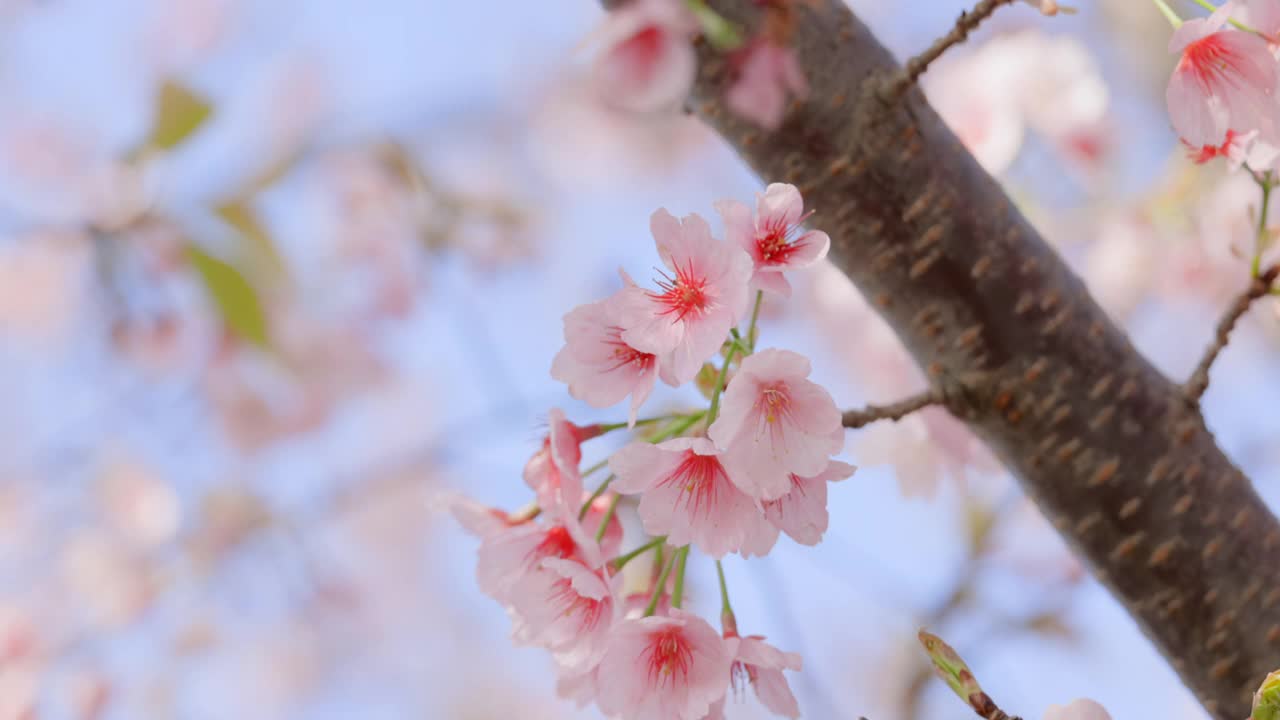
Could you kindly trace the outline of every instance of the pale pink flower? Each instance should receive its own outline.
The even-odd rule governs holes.
[[[1051,705],[1047,708],[1043,720],[1111,720],[1109,713],[1098,703],[1089,699],[1082,698],[1074,701],[1065,706]]]
[[[1069,14],[1073,14],[1077,11],[1072,7],[1058,5],[1057,0],[1022,0],[1027,4],[1033,6],[1046,16],[1054,16],[1060,13]]]
[[[541,646],[552,651],[557,662],[566,670],[586,670],[598,664],[608,642],[610,630],[619,614],[615,598],[621,589],[622,575],[610,579],[603,568],[593,570],[575,560],[547,557],[541,561],[539,572],[528,573],[513,589],[510,608],[515,624],[514,635],[518,642]]]
[[[652,535],[667,535],[669,544],[680,546],[691,543],[710,556],[720,558],[731,552],[764,555],[776,541],[777,531],[771,528],[752,499],[742,492],[730,478],[721,461],[721,452],[706,438],[676,438],[657,445],[637,441],[621,449],[610,458],[610,468],[617,477],[612,486],[615,491],[629,494],[642,493],[638,511],[646,532]]]
[[[632,0],[609,14],[593,40],[604,47],[594,66],[594,83],[602,95],[614,104],[635,111],[651,111],[673,106],[684,99],[692,85],[696,68],[696,58],[691,39],[698,26],[696,21],[680,0]]]
[[[1219,146],[1212,145],[1194,146],[1184,140],[1182,142],[1186,146],[1189,159],[1198,164],[1205,164],[1219,157],[1226,158],[1232,170],[1239,169],[1249,157],[1252,145],[1259,134],[1257,130],[1242,134],[1238,133],[1234,130],[1228,130],[1225,141]]]
[[[464,530],[477,537],[484,539],[497,535],[513,526],[509,516],[505,511],[485,505],[458,493],[449,492],[441,494],[429,500],[429,510],[447,510]]]
[[[806,216],[803,211],[803,200],[797,188],[791,184],[773,183],[768,186],[763,194],[758,195],[756,213],[754,219],[747,205],[731,200],[723,200],[715,204],[724,221],[727,242],[739,245],[750,255],[754,264],[753,285],[790,298],[791,288],[782,271],[805,268],[824,259],[830,247],[830,237],[823,231],[802,231],[800,226]]]
[[[1243,0],[1244,10],[1243,19],[1247,20],[1249,26],[1266,36],[1271,44],[1280,44],[1280,3],[1275,0]]]
[[[837,461],[831,461],[827,468],[817,476],[806,478],[791,474],[792,489],[780,498],[764,503],[765,516],[770,522],[797,542],[804,545],[816,545],[822,538],[829,524],[829,515],[827,507],[827,483],[844,480],[852,476],[856,469],[853,465]]]
[[[708,435],[724,453],[724,462],[734,483],[751,497],[765,501],[780,498],[792,489],[791,473],[806,477],[816,476],[827,467],[830,456],[841,451],[844,444],[842,417],[831,396],[825,389],[807,379],[811,369],[809,361],[798,353],[768,348],[746,358],[724,392],[720,415],[708,430]]]
[[[615,629],[598,671],[598,705],[605,714],[623,720],[700,720],[715,702],[723,697],[728,687],[731,656],[724,640],[704,619],[674,608],[667,617],[654,616],[620,622]]]
[[[651,231],[664,264],[672,274],[658,281],[658,292],[626,287],[620,294],[620,312],[623,341],[638,350],[659,355],[661,378],[676,387],[692,380],[704,362],[718,351],[730,330],[746,310],[752,262],[743,250],[714,239],[705,220],[694,213],[679,221],[663,208],[651,216]]]
[[[808,95],[809,88],[793,48],[779,46],[767,41],[753,43],[745,52],[737,79],[727,92],[725,98],[728,106],[732,111],[766,129],[776,130],[782,122],[789,95],[801,100]]]
[[[800,671],[802,667],[802,659],[798,654],[781,651],[765,642],[763,636],[735,637],[726,637],[726,644],[735,649],[731,672],[733,685],[736,689],[742,683],[749,684],[762,704],[775,715],[794,719],[800,716],[799,707],[782,670]]]
[[[510,606],[514,592],[532,573],[547,572],[541,563],[547,558],[576,560],[596,568],[601,562],[600,551],[572,517],[564,524],[550,525],[532,522],[514,526],[507,530],[484,538],[478,551],[477,570],[477,581],[482,592],[504,605]]]
[[[628,395],[632,397],[628,419],[633,427],[638,410],[651,393],[658,375],[658,360],[656,355],[636,349],[623,340],[619,302],[622,298],[616,295],[606,300],[579,306],[564,316],[564,336],[566,344],[554,357],[550,376],[569,385],[570,395],[594,407],[601,408],[612,406]]]
[[[1170,52],[1183,54],[1168,85],[1166,97],[1173,127],[1184,142],[1193,148],[1219,147],[1226,143],[1230,130],[1242,135],[1257,130],[1265,137],[1272,137],[1280,109],[1275,92],[1277,84],[1277,63],[1263,39],[1255,34],[1223,28],[1235,7],[1229,1],[1208,18],[1188,20],[1173,34],[1169,44]]]
[[[574,668],[559,668],[557,676],[556,693],[558,697],[573,702],[577,708],[582,709],[595,702],[598,684],[597,680],[598,670],[598,665],[586,671],[580,671]]]
[[[549,414],[549,429],[541,447],[528,462],[523,472],[523,477],[528,486],[536,491],[540,506],[549,512],[558,509],[574,516],[578,513],[583,493],[583,485],[579,467],[581,460],[581,442],[599,435],[599,426],[580,427],[568,421],[561,409],[553,408]]]

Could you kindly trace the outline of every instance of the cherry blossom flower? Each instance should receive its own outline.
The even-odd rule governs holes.
[[[565,346],[555,356],[551,369],[551,377],[567,384],[573,397],[599,408],[612,406],[628,395],[632,397],[629,413],[629,425],[634,426],[638,410],[651,393],[658,375],[658,360],[656,355],[636,349],[623,340],[619,303],[621,297],[616,295],[606,300],[579,306],[564,317]]]
[[[1054,16],[1060,13],[1069,14],[1073,14],[1077,11],[1072,7],[1059,5],[1056,0],[1022,0],[1027,4],[1033,6],[1046,16]]]
[[[806,477],[816,476],[827,467],[830,456],[843,449],[844,437],[841,415],[828,391],[807,379],[811,369],[809,361],[798,353],[768,348],[746,358],[724,392],[721,413],[708,430],[708,435],[723,452],[725,465],[733,482],[751,497],[765,501],[779,498],[792,490],[791,473]]]
[[[1268,42],[1274,45],[1280,43],[1280,4],[1272,0],[1243,0],[1243,10],[1242,17],[1253,28],[1268,38]]]
[[[727,242],[741,246],[750,256],[755,264],[752,285],[790,298],[791,286],[781,271],[808,267],[825,258],[830,246],[830,237],[823,231],[801,231],[800,225],[804,218],[802,196],[793,184],[772,183],[758,197],[755,219],[747,205],[731,200],[722,200],[715,205],[724,220]]]
[[[513,523],[506,511],[484,505],[458,493],[449,492],[430,498],[428,506],[430,510],[447,510],[464,530],[477,537],[484,539],[495,536],[518,523]]]
[[[1174,32],[1169,44],[1170,52],[1183,54],[1168,85],[1166,98],[1173,127],[1183,141],[1192,148],[1221,147],[1231,131],[1242,134],[1257,130],[1265,137],[1272,138],[1280,108],[1275,92],[1277,84],[1277,64],[1265,41],[1256,34],[1223,28],[1236,6],[1229,1],[1207,18],[1190,19]]]
[[[651,229],[662,261],[672,274],[658,282],[659,292],[624,287],[620,295],[622,338],[628,345],[638,350],[659,355],[661,378],[676,387],[692,380],[703,362],[718,351],[730,330],[746,310],[752,262],[744,251],[714,239],[705,220],[694,213],[679,221],[663,208],[651,217]]]
[[[541,561],[540,572],[530,572],[516,585],[511,597],[511,608],[516,627],[513,634],[518,642],[542,646],[551,650],[560,666],[568,670],[581,670],[595,667],[602,656],[618,611],[614,598],[620,589],[622,578],[620,574],[610,580],[603,569],[592,570],[581,562],[548,556]]]
[[[809,89],[793,48],[779,46],[767,41],[754,43],[745,50],[737,79],[727,92],[725,98],[727,105],[732,111],[766,129],[776,130],[782,122],[789,95],[801,100],[808,95]]]
[[[721,452],[706,438],[676,438],[657,445],[637,441],[621,449],[610,458],[610,468],[617,477],[612,486],[615,491],[623,493],[643,493],[638,510],[646,532],[652,535],[667,535],[669,543],[676,546],[692,543],[708,555],[719,559],[729,552],[764,555],[776,542],[777,530],[769,526],[755,503],[732,482],[721,460]]]
[[[546,572],[541,562],[548,558],[577,560],[591,567],[598,566],[602,560],[599,551],[574,518],[570,518],[563,524],[550,525],[534,522],[518,525],[484,539],[478,551],[477,570],[477,581],[482,592],[506,606],[510,606],[514,592],[531,573]]]
[[[731,658],[729,650],[721,636],[703,619],[678,609],[672,609],[666,617],[654,616],[623,621],[615,628],[598,671],[598,705],[605,714],[623,720],[700,720],[715,702],[723,697],[728,687]]]
[[[556,685],[556,693],[558,697],[573,702],[577,708],[582,709],[595,702],[597,691],[598,664],[586,671],[581,671],[571,668],[559,668]]]
[[[799,707],[782,670],[800,671],[802,666],[802,659],[798,654],[781,651],[765,642],[763,636],[749,636],[740,638],[735,635],[726,637],[726,642],[734,651],[734,658],[731,668],[732,683],[736,689],[742,684],[749,684],[762,704],[776,715],[794,719],[800,716]]]
[[[1051,705],[1047,708],[1043,717],[1044,720],[1111,720],[1109,713],[1098,703],[1089,699],[1082,698],[1073,701],[1065,706]]]
[[[1205,164],[1219,157],[1227,158],[1232,169],[1238,169],[1248,158],[1250,149],[1258,134],[1257,130],[1242,134],[1238,133],[1234,130],[1228,130],[1224,142],[1219,146],[1212,145],[1194,146],[1189,143],[1182,141],[1187,148],[1189,158],[1197,164]]]
[[[593,40],[604,47],[594,67],[594,81],[601,94],[611,102],[624,108],[637,111],[652,111],[675,105],[686,96],[692,84],[697,67],[691,38],[699,25],[680,0],[632,0],[609,14],[603,26],[597,32]]]
[[[831,461],[827,468],[817,476],[806,478],[791,474],[792,489],[780,498],[763,503],[765,515],[769,522],[803,545],[816,545],[821,539],[829,524],[829,516],[827,508],[827,483],[844,480],[852,476],[856,469],[853,465],[837,461]]]
[[[559,508],[567,514],[577,514],[582,497],[583,487],[579,466],[581,461],[580,443],[599,434],[598,426],[580,427],[568,421],[560,409],[554,408],[549,412],[550,427],[542,446],[527,463],[523,473],[524,481],[537,492],[539,505],[548,510]]]

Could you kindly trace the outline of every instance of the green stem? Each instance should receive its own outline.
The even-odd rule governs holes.
[[[1269,209],[1271,193],[1275,186],[1269,171],[1258,183],[1262,191],[1262,197],[1257,234],[1255,240],[1255,250],[1251,265],[1251,277],[1258,278],[1261,274],[1261,264],[1267,238]]]
[[[722,601],[722,616],[732,616],[733,612],[731,606],[726,580],[721,561],[717,559],[715,562],[718,578],[719,587]]]
[[[679,554],[678,550],[664,566],[658,578],[644,613],[644,617],[652,616],[655,612],[661,597],[664,592],[667,578]]]
[[[642,426],[670,420],[680,417],[679,415],[668,415],[664,416],[659,416],[651,418],[640,419],[636,421],[635,426]],[[620,422],[616,423],[599,424],[600,433],[602,434],[621,429],[625,429],[630,427],[629,422]]]
[[[615,495],[612,499],[598,527],[594,538],[597,545],[601,542],[607,530],[609,524],[613,518],[620,500],[621,495]]]
[[[701,411],[686,416],[679,422],[675,424],[662,433],[654,437],[650,442],[657,443],[679,436],[703,418],[706,413]]]
[[[583,471],[581,477],[585,478],[593,474],[607,465],[608,460],[606,459],[600,461]]]
[[[733,359],[739,348],[736,341],[726,354],[725,358],[712,393],[710,408],[707,412],[708,426],[715,421],[719,410],[720,398],[726,384],[727,374]]]
[[[1164,0],[1153,0],[1153,2],[1175,29],[1179,28],[1182,24],[1182,20],[1167,4]]]
[[[756,330],[763,299],[763,290],[758,290],[756,296],[747,335],[747,339],[750,346],[750,350],[754,353],[756,340]]]
[[[666,536],[660,536],[629,552],[614,559],[609,563],[615,572],[620,571],[633,559],[652,549],[657,548],[660,550],[662,545],[666,540]]]
[[[673,608],[679,608],[682,606],[686,565],[688,555],[691,546],[686,545],[676,551],[675,555],[676,569],[675,583],[673,590],[671,603]]]
[[[1257,33],[1257,30],[1249,26],[1234,19],[1228,19],[1229,22],[1238,29],[1248,32]],[[1205,0],[1191,0],[1198,5],[1212,12],[1216,12],[1220,8]]]
[[[615,477],[613,474],[610,474],[593,492],[583,504],[580,510],[578,518],[580,522],[585,518],[592,504],[597,499],[605,492]]]

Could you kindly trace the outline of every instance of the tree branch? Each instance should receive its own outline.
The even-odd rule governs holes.
[[[1228,343],[1230,335],[1238,321],[1250,308],[1255,301],[1270,294],[1272,286],[1280,272],[1280,263],[1271,267],[1252,280],[1250,286],[1233,304],[1218,323],[1215,338],[1187,382],[1185,387],[1186,396],[1197,405],[1210,384],[1209,370]]]
[[[936,391],[931,390],[892,404],[881,406],[870,405],[860,410],[848,410],[843,413],[843,424],[845,428],[854,429],[860,428],[879,420],[888,420],[897,421],[912,413],[932,405],[942,404],[944,400],[942,394]]]
[[[703,42],[691,108],[722,135],[763,179],[797,184],[815,213],[811,223],[832,236],[830,259],[858,285],[945,394],[947,408],[989,444],[1049,519],[1127,610],[1213,715],[1223,720],[1247,716],[1253,689],[1274,666],[1280,646],[1280,526],[1240,471],[1223,454],[1181,386],[1168,380],[1137,352],[1074,275],[941,122],[913,84],[898,102],[885,104],[879,92],[900,71],[890,54],[840,0],[793,2],[793,44],[812,90],[808,101],[791,104],[778,131],[768,134],[731,113],[722,101],[733,77],[731,62]],[[712,0],[716,10],[743,28],[757,28],[761,10],[756,0]]]
[[[982,0],[969,12],[962,12],[955,25],[950,31],[921,54],[908,60],[905,64],[884,87],[880,97],[887,102],[897,101],[914,85],[929,66],[951,48],[960,44],[1001,6],[1010,4],[1016,0]]]

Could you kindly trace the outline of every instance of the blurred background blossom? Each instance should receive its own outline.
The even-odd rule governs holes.
[[[0,430],[0,720],[143,718],[591,718],[555,697],[552,665],[539,653],[509,646],[507,618],[474,587],[474,543],[440,510],[442,493],[458,490],[509,510],[529,500],[519,475],[555,405],[580,422],[620,419],[574,402],[548,374],[565,311],[617,287],[617,266],[640,272],[653,264],[647,218],[656,207],[706,214],[721,196],[748,201],[761,185],[709,131],[681,112],[634,115],[604,102],[589,79],[591,56],[581,43],[603,19],[597,4],[378,0],[357,5],[286,0],[7,0],[0,16]],[[1027,718],[1086,694],[1120,717],[1205,717],[1125,614],[1091,578],[984,448],[955,420],[935,410],[852,433],[845,458],[862,469],[831,492],[832,528],[816,550],[783,543],[768,559],[727,561],[740,623],[806,658],[792,684],[807,718],[965,718],[966,713],[931,676],[913,634],[927,624],[963,651],[990,691]],[[1246,284],[1256,190],[1246,177],[1186,161],[1164,114],[1168,26],[1149,5],[1129,0],[1080,0],[1080,14],[1047,19],[1022,6],[1004,13],[928,75],[926,90],[949,124],[1162,369],[1179,375],[1192,367],[1222,303]],[[814,357],[815,376],[846,406],[896,399],[924,382],[889,330],[842,274],[827,266],[797,275],[794,301],[765,307],[763,333]],[[1227,452],[1277,502],[1278,385],[1270,380],[1280,351],[1280,302],[1244,320],[1205,400],[1208,420]],[[929,43],[967,4],[960,0],[900,4],[850,0],[899,56]],[[690,603],[715,608],[715,576],[691,567]],[[674,409],[694,398],[659,389],[653,404]],[[750,702],[728,708],[735,719],[760,716]]]

